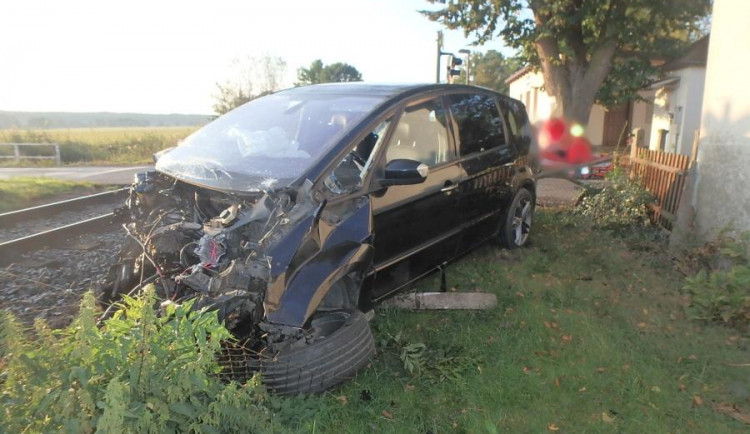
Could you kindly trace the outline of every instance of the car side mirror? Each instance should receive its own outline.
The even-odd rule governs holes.
[[[395,159],[387,163],[384,174],[384,178],[379,181],[382,186],[419,184],[425,181],[430,168],[425,164],[417,161],[406,159]]]

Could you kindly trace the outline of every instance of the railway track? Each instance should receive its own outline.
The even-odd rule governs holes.
[[[59,247],[71,239],[82,235],[101,232],[111,229],[114,216],[112,212],[104,213],[99,212],[98,215],[85,217],[73,222],[68,222],[0,242],[0,266],[8,265],[25,253],[44,248],[50,248]],[[123,188],[117,190],[95,194],[11,212],[0,214],[0,228],[6,228],[14,225],[27,224],[36,220],[47,218],[66,212],[74,212],[96,205],[104,205],[121,203],[127,195],[128,189]]]

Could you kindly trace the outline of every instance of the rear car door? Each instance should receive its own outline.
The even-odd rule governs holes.
[[[478,93],[458,93],[447,96],[454,127],[461,167],[466,173],[466,178],[460,182],[459,193],[459,204],[462,222],[464,228],[459,250],[464,251],[486,240],[498,227],[499,217],[512,198],[513,193],[511,184],[515,170],[514,161],[517,155],[516,150],[508,140],[505,124],[499,111],[496,98],[492,94]]]
[[[464,174],[456,159],[455,150],[449,134],[447,111],[441,98],[435,97],[406,106],[403,111],[384,150],[385,155],[379,160],[383,167],[395,159],[406,159],[418,161],[427,165],[429,169],[425,182],[420,184],[393,186],[371,193],[373,212],[376,279],[372,292],[372,299],[377,300],[431,271],[443,261],[454,255],[459,241],[461,213],[458,209],[458,185]]]

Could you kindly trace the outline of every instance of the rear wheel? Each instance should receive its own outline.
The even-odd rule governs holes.
[[[531,231],[535,206],[534,197],[530,191],[525,188],[520,188],[514,197],[502,223],[501,222],[500,239],[503,246],[509,249],[512,249],[524,246],[528,241]]]
[[[273,356],[263,355],[255,362],[261,373],[263,382],[269,390],[282,395],[294,395],[321,392],[355,376],[357,371],[368,364],[375,351],[374,340],[367,320],[363,312],[356,311],[341,311],[321,312],[313,317],[304,337],[280,350]]]

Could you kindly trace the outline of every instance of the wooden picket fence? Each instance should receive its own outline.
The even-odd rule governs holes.
[[[694,145],[692,156],[650,150],[633,146],[630,155],[630,172],[631,178],[638,179],[655,198],[656,202],[653,206],[653,221],[668,230],[671,230],[676,220],[677,213],[688,176],[688,171],[694,159],[697,146]]]

